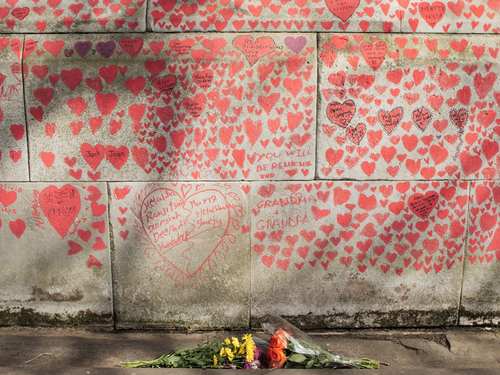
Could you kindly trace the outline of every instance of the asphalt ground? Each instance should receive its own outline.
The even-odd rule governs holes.
[[[211,340],[221,340],[229,336],[240,336],[249,332],[229,331],[206,331],[190,332],[168,331],[130,331],[98,332],[74,329],[5,327],[0,329],[0,374],[35,374],[102,375],[106,374],[153,375],[159,374],[188,375],[215,375],[232,371],[251,371],[257,375],[266,373],[270,370],[212,370],[190,369],[127,369],[121,367],[120,362],[152,359],[177,347],[195,346]],[[350,374],[372,374],[391,375],[395,374],[468,375],[500,375],[500,335],[497,328],[468,327],[464,328],[421,329],[381,329],[308,332],[315,341],[336,353],[352,358],[367,358],[386,363],[377,370],[353,370],[347,369],[325,370],[272,370],[276,374],[324,374],[332,372],[339,375]]]

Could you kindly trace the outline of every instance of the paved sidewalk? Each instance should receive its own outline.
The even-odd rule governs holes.
[[[0,328],[0,374],[41,374],[98,375],[109,374],[152,375],[170,373],[175,375],[218,374],[230,370],[150,369],[125,369],[120,367],[120,362],[151,359],[176,347],[195,346],[208,340],[221,339],[230,335],[239,335],[241,332],[198,332],[189,334],[177,332],[95,332],[65,329]],[[355,358],[365,357],[389,363],[378,370],[336,370],[335,374],[365,374],[374,373],[384,375],[402,374],[471,375],[491,375],[500,373],[500,336],[493,330],[485,330],[481,328],[450,328],[426,330],[370,330],[330,331],[311,334],[319,343],[339,354]],[[326,373],[330,370],[275,370],[277,375],[284,372],[289,375],[297,373]],[[255,370],[255,374],[267,372],[266,370]]]

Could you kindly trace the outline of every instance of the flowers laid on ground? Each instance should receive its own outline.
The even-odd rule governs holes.
[[[349,359],[336,354],[316,344],[309,336],[278,316],[269,315],[262,324],[263,328],[271,335],[269,339],[264,340],[258,337],[255,338],[261,349],[257,347],[252,334],[245,334],[239,339],[235,337],[227,338],[221,342],[209,342],[202,345],[175,350],[149,361],[138,361],[121,363],[124,368],[187,368],[216,369],[256,369],[261,368],[261,350],[266,352],[263,362],[264,367],[275,368],[329,369],[342,368],[375,369],[379,368],[379,361],[364,359]]]
[[[255,345],[252,334],[246,334],[241,338],[241,342],[237,337],[227,338],[222,342],[211,342],[192,348],[185,348],[172,351],[153,360],[147,361],[139,361],[122,363],[123,368],[200,368],[204,369],[213,368],[221,369],[225,368],[242,369],[260,368],[259,358],[262,352]]]
[[[272,335],[269,341],[269,348],[267,349],[266,356],[269,368],[302,368],[309,369],[313,368],[318,369],[348,368],[369,369],[375,369],[379,368],[379,362],[365,359],[351,359],[345,358],[317,345],[309,336],[281,318],[277,316],[268,316],[263,324],[264,329]]]

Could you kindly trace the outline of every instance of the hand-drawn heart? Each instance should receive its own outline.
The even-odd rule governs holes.
[[[366,132],[366,125],[361,123],[354,128],[355,127],[348,127],[346,130],[346,134],[349,139],[355,143],[359,145],[364,136]]]
[[[25,7],[21,8],[17,7],[12,10],[12,16],[16,18],[20,21],[24,20],[29,14],[30,13],[30,9],[29,7]]]
[[[143,39],[139,37],[137,37],[133,39],[129,37],[125,37],[120,39],[119,43],[123,50],[124,50],[133,58],[135,58],[141,51],[143,47],[143,43],[144,43]]]
[[[105,149],[105,152],[107,160],[118,170],[125,164],[128,158],[129,154],[129,149],[125,146],[121,146],[118,148],[113,147],[115,146],[111,146],[107,145]]]
[[[327,109],[327,116],[330,121],[343,128],[347,127],[347,126],[355,114],[356,108],[355,104],[353,100],[349,99],[344,102],[345,103],[333,102],[329,103]]]
[[[379,121],[382,125],[384,130],[390,135],[401,121],[403,114],[403,107],[398,107],[388,112],[381,110],[379,111],[377,117]]]
[[[432,114],[425,107],[421,107],[414,110],[412,114],[412,118],[415,124],[420,130],[424,131],[427,125],[430,121],[432,117]]]
[[[159,91],[166,95],[170,95],[177,81],[177,79],[175,75],[170,74],[166,76],[157,78],[153,80],[153,86]],[[193,81],[194,79],[194,74],[193,76]],[[195,74],[198,73],[197,71]]]
[[[446,5],[440,1],[436,1],[432,3],[432,5],[427,2],[420,2],[418,6],[420,14],[427,24],[433,28],[435,27],[437,23],[441,21],[446,11]]]
[[[67,184],[60,189],[53,185],[49,186],[43,190],[41,192],[38,197],[38,202],[43,213],[51,225],[62,238],[65,237],[69,229],[73,224],[80,211],[81,205],[81,199],[78,190],[74,187]]]
[[[195,43],[195,39],[188,38],[183,40],[175,39],[170,42],[168,46],[174,51],[181,56],[184,55],[191,50]]]
[[[181,102],[186,111],[190,113],[192,117],[197,118],[201,115],[202,112],[205,107],[207,100],[206,96],[202,93],[200,93],[196,95],[193,99],[186,97]]]
[[[9,227],[11,231],[15,236],[15,237],[19,239],[22,235],[24,232],[26,228],[26,226],[25,222],[21,219],[17,219],[17,220],[9,222]]]
[[[140,226],[136,228],[143,238],[147,238],[146,246],[153,247],[155,251],[163,260],[163,268],[167,275],[182,285],[188,280],[193,283],[202,281],[209,276],[207,271],[209,263],[216,264],[218,254],[222,255],[229,250],[227,240],[231,225],[239,227],[239,218],[242,214],[241,207],[230,202],[226,193],[214,188],[203,188],[192,191],[190,185],[184,185],[181,191],[158,187],[149,192],[142,201],[138,202]]]
[[[95,96],[96,103],[99,109],[103,116],[107,116],[107,115],[111,114],[116,105],[118,100],[118,96],[116,94],[112,93],[106,95],[100,93],[96,93]]]
[[[341,19],[344,23],[350,18],[357,8],[359,6],[360,0],[324,0],[329,10],[336,16]]]
[[[483,78],[479,72],[475,75],[473,83],[474,83],[474,87],[476,90],[480,99],[481,99],[485,98],[494,85],[497,77],[497,73],[491,72]]]
[[[69,71],[65,70],[61,71],[60,77],[63,83],[72,91],[79,85],[83,77],[83,74],[81,70],[77,68],[74,68]]]
[[[17,198],[17,194],[15,191],[11,191],[7,192],[6,190],[2,189],[0,189],[0,203],[2,203],[3,207],[6,207],[15,202]]]
[[[426,219],[429,215],[432,210],[437,204],[439,200],[439,194],[434,191],[429,191],[424,195],[420,193],[416,193],[410,196],[408,200],[408,205],[411,211],[422,219]]]
[[[459,131],[463,131],[467,122],[468,117],[468,113],[466,109],[462,108],[458,111],[454,109],[453,108],[450,112],[450,118],[453,124],[458,127]]]
[[[161,6],[164,11],[164,12],[168,13],[169,12],[173,9],[176,4],[177,0],[158,0],[157,4]]]
[[[250,65],[254,65],[260,58],[265,56],[271,53],[276,50],[276,45],[273,39],[269,37],[259,37],[254,41],[253,37],[246,35],[242,35],[237,37],[233,41],[233,45],[238,49],[243,52],[250,64]]]
[[[96,49],[97,51],[103,58],[108,59],[112,56],[116,48],[116,43],[113,41],[108,41],[106,42],[98,42],[96,45]]]
[[[302,36],[296,37],[297,38],[291,36],[284,38],[284,42],[287,47],[297,54],[299,54],[307,44],[307,40],[306,37]]]
[[[495,232],[491,241],[486,250],[486,252],[499,251],[500,249],[500,228],[496,228]]]
[[[164,107],[156,107],[155,110],[156,113],[162,123],[167,124],[175,117],[175,113],[172,107],[168,106]]]
[[[387,48],[386,42],[380,42],[373,44],[366,42],[361,43],[359,47],[361,53],[367,63],[373,71],[377,71],[384,61]]]
[[[53,89],[49,87],[50,88],[38,88],[33,91],[33,96],[38,100],[45,106],[47,106],[52,100],[54,94],[54,90]]]
[[[105,155],[105,149],[103,145],[97,144],[96,146],[92,146],[88,143],[83,143],[81,146],[81,154],[88,164],[95,171],[103,159]]]
[[[206,92],[207,90],[211,85],[213,81],[214,75],[213,71],[209,69],[205,69],[207,70],[200,71],[196,71],[193,75],[193,80],[196,85],[197,85]]]
[[[78,55],[82,58],[86,58],[85,57],[92,47],[93,43],[89,41],[79,41],[74,44],[74,49]]]

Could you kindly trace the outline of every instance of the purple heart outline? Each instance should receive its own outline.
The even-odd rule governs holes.
[[[284,42],[287,47],[297,54],[299,54],[307,44],[307,40],[306,37],[302,36],[297,37],[297,38],[289,36],[285,38]]]
[[[112,56],[114,52],[116,47],[116,43],[113,41],[109,41],[105,42],[101,42],[97,43],[96,48],[97,52],[104,58],[108,59]]]
[[[92,42],[88,41],[84,41],[82,42],[80,41],[75,43],[74,48],[78,55],[82,58],[84,58],[90,50],[92,46]]]

